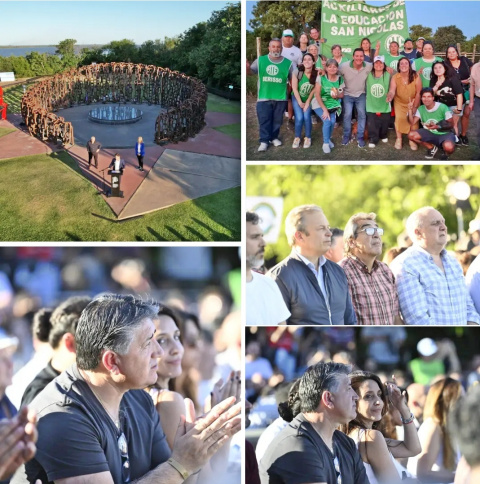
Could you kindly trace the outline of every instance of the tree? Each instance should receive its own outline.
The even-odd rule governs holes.
[[[436,31],[433,37],[434,46],[436,52],[441,52],[445,51],[449,45],[455,45],[458,43],[462,44],[467,40],[461,29],[452,24],[451,26],[439,27]]]
[[[113,41],[103,47],[104,50],[108,50],[109,52],[106,56],[106,60],[109,62],[132,62],[136,63],[138,59],[138,49],[134,41],[125,39],[118,41]]]
[[[416,24],[409,27],[409,34],[411,38],[415,41],[416,40],[420,37],[423,37],[428,40],[432,39],[433,35],[432,28],[424,26],[420,24]]]
[[[252,11],[253,17],[250,22],[250,26],[254,29],[255,36],[260,36],[264,40],[269,40],[273,37],[281,37],[283,30],[287,28],[292,29],[297,40],[302,32],[307,32],[312,25],[320,30],[321,8],[321,2],[291,1],[261,1],[256,3]]]
[[[61,56],[62,64],[64,68],[75,67],[79,64],[79,59],[75,53],[75,44],[78,42],[74,39],[66,39],[58,43],[56,49],[55,54]]]
[[[473,50],[474,45],[476,45],[476,52],[480,54],[480,34],[477,34],[477,35],[468,40],[462,45],[461,46],[462,51],[470,53],[474,51]]]

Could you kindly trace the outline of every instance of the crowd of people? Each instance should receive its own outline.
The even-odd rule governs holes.
[[[302,205],[292,209],[285,219],[285,233],[292,252],[276,265],[267,269],[264,265],[265,243],[259,217],[255,212],[246,212],[246,317],[248,325],[306,324],[321,325],[453,325],[480,324],[480,270],[479,245],[475,243],[469,253],[470,259],[459,253],[463,265],[445,249],[448,241],[448,235],[444,217],[435,207],[426,206],[412,212],[406,220],[407,243],[404,247],[388,249],[382,262],[384,228],[380,227],[374,212],[360,212],[351,216],[343,231],[330,228],[325,212],[318,205]],[[480,231],[472,230],[472,241],[477,240]],[[473,219],[470,225],[475,230],[478,221]]]
[[[241,351],[241,317],[231,302],[215,297],[201,302],[203,288],[196,281],[210,284],[221,279],[216,271],[228,276],[228,250],[220,256],[207,247],[204,267],[193,271],[187,260],[178,261],[176,278],[161,289],[154,260],[163,249],[119,249],[114,255],[100,248],[74,249],[29,248],[28,268],[23,265],[21,250],[5,248],[13,257],[1,261],[0,389],[0,483],[32,482],[37,484],[63,480],[78,482],[187,482],[210,483],[215,477],[226,483],[240,483],[241,443],[237,434],[240,429]],[[88,283],[82,270],[75,274],[73,254],[84,257],[84,271],[96,274],[96,279]],[[73,286],[84,282],[84,290],[65,291],[67,281]],[[28,326],[34,338],[18,331],[22,325]],[[182,266],[190,266],[190,273],[182,282]],[[162,304],[150,298],[152,293],[169,303]],[[127,283],[136,287],[138,296],[127,295],[132,289]],[[35,348],[27,362],[27,346]],[[199,305],[186,304],[195,298],[201,301]],[[165,275],[168,264],[159,263]],[[111,275],[103,271],[111,263]],[[190,310],[195,306],[201,319]],[[48,306],[37,308],[47,300]],[[107,291],[116,287],[116,294]]]
[[[307,482],[330,483],[437,483],[474,484],[479,458],[472,456],[472,449],[479,446],[478,411],[480,400],[478,354],[471,359],[470,368],[462,372],[455,344],[440,331],[437,339],[423,338],[414,346],[413,330],[402,328],[317,328],[271,327],[247,334],[247,347],[254,343],[260,348],[259,354],[249,362],[247,349],[246,386],[250,393],[247,437],[252,445],[246,460],[247,483],[280,483]],[[293,340],[294,371],[287,375],[271,346],[284,338],[287,332]],[[380,357],[389,353],[389,348],[402,348],[402,356],[394,362],[372,362],[370,356],[373,352]],[[271,376],[265,376],[266,362],[271,365]],[[403,337],[394,339],[393,333],[401,331]],[[260,359],[264,360],[262,367],[255,363]],[[474,337],[472,329],[466,337]],[[468,408],[470,421],[465,416]],[[392,336],[388,342],[386,335]]]
[[[413,39],[407,38],[401,47],[395,40],[390,43],[387,51],[383,51],[378,41],[374,50],[369,39],[365,37],[351,55],[344,54],[341,44],[332,45],[329,55],[319,54],[323,40],[315,27],[308,34],[300,34],[298,46],[294,45],[294,32],[290,29],[283,30],[282,38],[270,39],[267,55],[261,56],[252,63],[247,62],[247,73],[258,74],[258,97],[256,106],[260,135],[258,152],[266,151],[270,145],[281,146],[280,131],[284,118],[284,113],[288,113],[288,122],[294,123],[295,135],[292,148],[300,148],[303,132],[303,149],[312,147],[312,125],[321,119],[323,139],[322,152],[328,154],[335,146],[332,139],[334,127],[342,123],[341,145],[345,146],[356,140],[359,148],[374,148],[379,142],[388,143],[388,129],[393,125],[396,133],[394,149],[402,150],[405,137],[412,151],[418,150],[419,146],[426,148],[425,159],[433,159],[438,151],[440,160],[447,160],[457,147],[470,145],[467,133],[471,111],[475,112],[477,123],[476,133],[480,147],[480,93],[480,63],[475,64],[459,52],[456,45],[449,45],[443,58],[435,55],[433,43],[420,36],[413,47]],[[352,124],[354,113],[357,120]]]

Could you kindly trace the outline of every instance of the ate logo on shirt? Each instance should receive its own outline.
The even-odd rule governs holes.
[[[371,92],[372,96],[377,97],[375,98],[380,98],[385,94],[385,90],[383,86],[378,84],[374,84],[371,88]]]
[[[431,67],[424,67],[423,70],[422,75],[426,80],[430,81],[431,77]]]
[[[273,65],[269,65],[266,70],[268,75],[272,76],[276,76],[278,74],[279,70],[277,66]]]
[[[395,70],[397,69],[398,65],[398,60],[395,60],[391,62],[389,66],[390,67]]]
[[[305,96],[309,95],[313,87],[312,84],[308,83],[304,83],[301,87],[299,93],[301,96]]]
[[[438,122],[437,120],[431,118],[424,122],[422,122],[425,129],[432,130],[433,128],[429,127],[434,125],[436,126]]]

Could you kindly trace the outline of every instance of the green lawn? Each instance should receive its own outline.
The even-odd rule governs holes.
[[[131,220],[117,223],[112,212],[93,186],[79,173],[75,162],[65,151],[56,154],[31,156],[0,160],[0,205],[2,209],[0,220],[0,239],[4,241],[240,241],[241,191],[239,187],[190,201]]]
[[[207,111],[223,112],[228,113],[234,113],[238,114],[241,113],[241,103],[238,101],[232,101],[210,93],[209,92],[207,102]]]
[[[239,139],[241,139],[241,123],[235,123],[233,124],[220,126],[220,127],[213,128],[234,138]]]
[[[14,131],[16,130],[13,128],[6,128],[0,127],[0,137],[4,136]]]

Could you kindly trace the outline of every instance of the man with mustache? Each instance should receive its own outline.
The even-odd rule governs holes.
[[[395,276],[399,299],[401,313],[406,324],[430,325],[451,325],[480,324],[480,317],[475,308],[467,289],[462,269],[458,261],[445,250],[447,242],[447,229],[443,215],[432,207],[427,206],[414,211],[407,219],[406,228],[413,245],[395,259],[390,266]]]
[[[259,224],[260,220],[259,216],[254,212],[248,211],[246,215],[246,277],[247,281],[246,290],[246,321],[247,325],[270,325],[285,324],[286,319],[290,318],[290,313],[287,308],[277,285],[273,280],[252,270],[260,268],[264,262],[265,242],[263,236],[263,232]]]
[[[377,226],[375,213],[357,213],[350,218],[345,227],[344,236],[346,257],[339,264],[344,270],[347,277],[350,294],[359,325],[384,325],[403,324],[399,314],[399,302],[393,274],[387,265],[377,260],[382,252],[382,241],[383,229]]]
[[[293,69],[293,65],[292,61],[282,56],[282,41],[277,38],[270,40],[268,55],[261,56],[250,65],[247,60],[247,74],[253,73],[258,75],[258,98],[256,107],[260,133],[260,143],[258,151],[262,152],[267,150],[270,142],[275,147],[283,145],[278,138],[283,121],[284,113],[287,108],[287,89],[288,81],[291,77]]]

